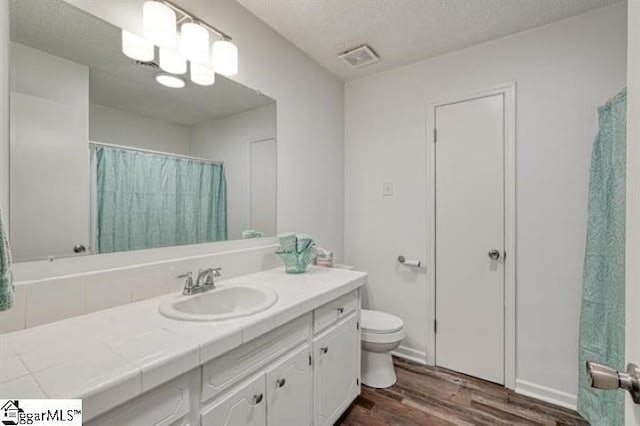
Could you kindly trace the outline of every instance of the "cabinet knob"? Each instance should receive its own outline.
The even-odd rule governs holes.
[[[276,382],[277,387],[280,388],[284,387],[286,383],[286,379],[284,378],[280,379],[279,378]]]
[[[322,348],[321,346],[321,351],[324,355],[325,354],[328,352],[328,346],[324,346]]]
[[[338,307],[337,310],[339,314],[343,314],[344,312],[344,307]]]
[[[257,405],[261,403],[263,399],[264,396],[263,393],[261,393],[257,395],[254,395],[253,400],[253,405]]]

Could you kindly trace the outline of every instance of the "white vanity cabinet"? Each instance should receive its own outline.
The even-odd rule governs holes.
[[[323,305],[204,364],[193,370],[103,414],[90,422],[91,426],[101,425],[234,426],[312,426],[331,425],[338,419],[360,392],[360,365],[359,294],[357,289]]]
[[[305,344],[291,353],[267,371],[259,374],[244,382],[225,394],[203,410],[201,421],[202,426],[287,426],[310,426],[312,422],[312,380],[309,345]]]

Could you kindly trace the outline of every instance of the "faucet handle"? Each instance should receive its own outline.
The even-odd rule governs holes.
[[[191,272],[187,272],[177,276],[177,278],[186,278],[185,283],[185,289],[190,288],[192,288],[194,283],[193,282],[193,273]]]
[[[222,272],[222,268],[221,267],[217,267],[215,268],[211,268],[213,272],[215,277],[220,277],[222,275],[221,270]]]

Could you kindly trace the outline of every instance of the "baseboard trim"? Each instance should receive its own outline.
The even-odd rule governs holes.
[[[575,411],[577,407],[577,396],[575,395],[526,381],[518,379],[517,378],[515,392],[522,395],[534,398]]]
[[[424,365],[427,365],[427,356],[426,352],[419,351],[409,347],[400,345],[396,350],[392,351],[392,355],[414,362]]]

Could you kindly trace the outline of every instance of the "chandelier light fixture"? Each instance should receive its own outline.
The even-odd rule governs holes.
[[[193,22],[188,22],[181,25],[180,48],[180,52],[184,57],[192,62],[201,63],[205,63],[209,62],[210,40],[209,30],[198,24]]]
[[[203,86],[207,86],[215,84],[215,73],[212,67],[207,65],[203,65],[199,63],[192,62],[190,66],[190,78],[193,83]]]
[[[166,73],[157,73],[155,76],[155,80],[160,84],[166,87],[173,88],[181,88],[185,87],[185,81],[181,77]]]
[[[214,70],[220,74],[227,76],[232,76],[237,74],[238,70],[238,54],[237,47],[229,41],[225,40],[220,40],[215,42],[214,41],[212,52]]]
[[[186,73],[187,69],[187,60],[179,54],[169,49],[160,47],[159,52],[159,65],[162,70],[172,74],[176,74],[178,75]]]
[[[150,0],[143,3],[143,25],[145,38],[156,45],[165,48],[172,48],[176,46],[176,14],[173,9],[162,2]]]
[[[155,54],[155,48],[153,44],[145,39],[127,31],[123,30],[122,33],[122,50],[125,55],[135,60],[146,62],[154,60]]]
[[[215,84],[215,72],[229,77],[238,73],[238,51],[230,36],[205,22],[169,0],[146,0],[143,5],[143,37],[122,29],[122,52],[128,57],[140,62],[155,62],[156,46],[158,46],[158,64],[163,72],[155,75],[156,82],[170,87],[179,88],[186,86],[185,79],[179,76],[188,72],[192,83],[203,86]],[[212,34],[217,40],[211,43]]]

